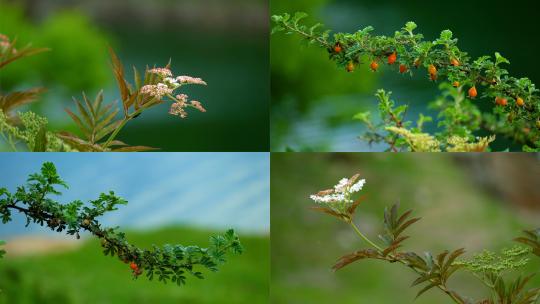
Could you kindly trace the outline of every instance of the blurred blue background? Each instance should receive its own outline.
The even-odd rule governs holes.
[[[99,193],[113,190],[118,195],[126,199],[129,203],[103,217],[103,224],[110,226],[120,226],[124,229],[142,229],[176,225],[200,227],[207,229],[219,230],[234,228],[241,233],[256,234],[267,234],[269,230],[270,199],[269,194],[269,153],[121,153],[117,154],[67,153],[1,153],[0,158],[0,186],[5,187],[14,192],[17,186],[24,184],[29,174],[38,172],[43,162],[50,161],[55,164],[60,175],[71,188],[62,190],[63,194],[58,200],[64,202],[80,199],[86,202],[98,197]],[[19,214],[14,214],[14,221],[0,226],[0,239],[8,239],[23,234],[57,234],[34,224],[25,229],[25,218]]]

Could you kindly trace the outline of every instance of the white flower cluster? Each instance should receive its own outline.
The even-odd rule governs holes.
[[[357,174],[350,178],[345,178],[341,179],[337,185],[335,185],[333,189],[321,191],[318,193],[310,196],[310,199],[318,203],[326,204],[333,203],[349,204],[354,202],[351,198],[351,194],[358,192],[362,189],[366,181],[363,179],[356,181],[360,175]]]
[[[176,95],[176,102],[173,103],[170,108],[169,113],[172,115],[180,116],[182,118],[186,118],[188,114],[185,110],[186,107],[192,107],[200,111],[201,112],[206,112],[206,110],[199,101],[197,101],[193,100],[188,103],[188,96],[184,94],[178,94],[180,95]]]
[[[192,84],[207,85],[207,83],[200,78],[196,78],[188,76],[179,76],[175,78],[171,77],[165,77],[163,80],[165,84],[174,89],[178,88],[179,87],[183,84]]]
[[[184,94],[175,95],[175,97],[171,96],[176,89],[185,84],[192,84],[207,85],[207,83],[200,78],[197,78],[183,75],[183,76],[174,77],[171,71],[167,68],[155,68],[148,70],[148,73],[158,75],[160,82],[153,84],[144,85],[140,90],[140,94],[148,95],[161,100],[165,96],[169,96],[174,102],[169,109],[169,113],[183,118],[187,117],[186,107],[192,107],[202,112],[206,112],[206,110],[199,101],[193,100],[188,102],[188,96]]]
[[[339,194],[331,193],[333,194],[319,195],[320,194],[311,195],[310,198],[314,201],[318,203],[326,203],[341,202],[345,200],[345,195],[343,194]]]
[[[207,85],[207,83],[200,78],[190,77],[192,76],[187,76],[183,75],[185,76],[178,76],[176,79],[176,81],[182,84],[192,84]]]
[[[172,72],[167,68],[155,68],[148,70],[148,73],[155,74],[156,74],[162,77],[172,77]]]
[[[164,96],[172,93],[173,91],[174,90],[167,85],[162,83],[159,83],[155,85],[146,85],[141,88],[140,91],[141,94],[149,95],[158,99],[160,99]]]

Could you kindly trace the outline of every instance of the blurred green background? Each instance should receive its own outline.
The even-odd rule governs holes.
[[[163,0],[151,1],[129,0],[110,1],[104,0],[85,1],[79,0],[0,0],[0,32],[18,38],[19,46],[31,43],[37,47],[50,47],[51,51],[8,65],[0,74],[0,91],[4,92],[44,85],[49,90],[31,109],[48,117],[54,130],[76,130],[63,108],[67,106],[73,107],[72,96],[80,98],[83,92],[92,97],[103,87],[106,100],[111,101],[119,97],[109,62],[107,46],[112,46],[122,59],[130,80],[132,64],[143,70],[148,65],[164,66],[171,58],[173,72],[177,75],[189,75],[202,78],[208,83],[208,87],[190,86],[184,91],[195,100],[200,100],[207,109],[206,113],[191,112],[188,118],[183,120],[168,114],[168,105],[162,105],[149,111],[122,130],[119,139],[131,144],[153,146],[165,151],[268,151],[269,140],[268,7],[266,0],[185,0],[179,1]]]
[[[187,285],[179,287],[172,283],[165,284],[155,281],[149,281],[143,276],[133,281],[129,267],[115,259],[103,256],[99,241],[91,240],[72,250],[25,256],[11,257],[9,253],[0,263],[0,304],[22,304],[49,303],[53,304],[74,303],[219,303],[268,303],[269,268],[262,265],[269,265],[269,237],[242,235],[241,240],[246,249],[245,254],[230,257],[228,263],[222,266],[218,273],[206,273],[205,279],[188,278]],[[128,240],[142,247],[175,243],[203,245],[208,243],[209,235],[222,232],[199,229],[193,229],[178,227],[172,227],[143,232],[127,231]]]
[[[379,153],[273,153],[271,157],[271,233],[272,237],[271,256],[271,298],[273,303],[396,303],[441,304],[453,302],[436,290],[429,291],[418,299],[414,300],[419,288],[410,288],[411,284],[416,278],[413,272],[400,265],[368,260],[356,262],[334,273],[330,268],[339,257],[367,246],[348,225],[328,215],[310,210],[314,205],[308,195],[333,187],[339,179],[359,173],[367,182],[361,192],[366,198],[356,211],[355,222],[373,241],[382,230],[382,219],[384,208],[400,201],[402,211],[414,209],[413,215],[423,218],[405,232],[412,237],[404,243],[404,249],[421,253],[425,251],[440,252],[446,249],[467,248],[466,258],[483,249],[497,250],[514,245],[513,238],[520,235],[522,229],[534,229],[540,225],[540,192],[538,188],[540,172],[540,156],[533,154],[506,154],[482,155],[466,154],[455,156],[448,154],[406,154],[392,155]],[[459,274],[451,280],[449,285],[467,295],[478,298],[485,295],[483,285],[469,274]],[[533,256],[525,271],[531,273],[540,271],[540,259]],[[536,275],[530,286],[540,286],[540,276]]]
[[[438,93],[437,86],[426,80],[425,74],[419,72],[411,79],[387,68],[382,68],[379,73],[372,73],[365,63],[353,73],[347,73],[330,61],[326,51],[313,46],[308,46],[295,36],[288,36],[281,33],[271,36],[270,44],[271,72],[271,151],[284,151],[287,147],[302,151],[382,151],[385,147],[375,145],[371,147],[357,138],[364,130],[362,124],[351,119],[356,112],[370,110],[376,112],[377,101],[373,94],[380,88],[394,92],[393,96],[397,103],[411,105],[407,116],[415,121],[419,111],[436,116],[425,107]],[[419,25],[417,32],[424,34],[426,39],[434,40],[443,29],[450,29],[459,40],[459,47],[474,58],[499,52],[510,60],[509,73],[516,77],[528,77],[535,83],[540,83],[540,71],[535,63],[539,42],[536,38],[540,22],[536,15],[540,4],[536,1],[518,0],[506,4],[485,0],[428,1],[416,0],[407,1],[391,0],[382,1],[368,0],[272,0],[270,6],[271,14],[293,13],[297,11],[307,12],[310,16],[305,22],[309,24],[322,23],[328,28],[336,31],[353,32],[371,24],[375,29],[375,35],[391,35],[408,21],[414,21]],[[497,152],[511,145],[502,136],[492,145]],[[432,131],[436,123],[426,125]],[[488,107],[487,103],[483,101],[483,107]]]

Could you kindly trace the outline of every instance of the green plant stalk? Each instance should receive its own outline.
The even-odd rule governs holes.
[[[0,132],[0,133],[4,139],[5,142],[9,144],[9,145],[13,151],[13,152],[17,152],[19,150],[16,147],[16,146],[10,135],[9,134],[7,138],[3,132]]]
[[[369,238],[364,235],[354,223],[355,222],[350,221],[350,225],[361,238],[373,247],[377,249],[377,250],[381,252],[384,250],[369,239]]]
[[[359,230],[359,228],[355,225],[353,221],[348,222],[350,225],[359,236],[365,241],[380,252],[384,251],[381,247],[377,245],[373,242]],[[464,304],[464,303],[454,296],[445,286],[441,285],[437,285],[438,288],[450,297],[451,297],[454,302],[460,304]],[[408,266],[409,268],[418,273],[418,271],[412,267],[402,260],[396,259],[396,261],[398,261],[404,265]],[[390,255],[390,259],[394,257]],[[434,281],[429,280],[432,282]]]
[[[108,148],[111,143],[115,138],[123,127],[131,120],[136,116],[140,114],[146,109],[155,104],[157,103],[155,102],[150,102],[146,105],[144,105],[136,111],[123,118],[122,121],[109,137],[105,143],[103,147]]]

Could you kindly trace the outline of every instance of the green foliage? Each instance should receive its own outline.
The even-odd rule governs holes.
[[[526,285],[532,276],[522,277],[522,273],[511,283],[505,282],[503,275],[511,273],[515,274],[530,261],[527,256],[534,250],[520,246],[502,250],[502,254],[496,255],[488,250],[476,255],[470,260],[458,260],[466,251],[462,248],[452,251],[446,250],[435,256],[430,252],[424,252],[423,256],[413,251],[401,251],[402,243],[409,238],[402,233],[413,224],[420,220],[420,218],[410,218],[413,211],[409,210],[402,214],[398,213],[399,204],[395,204],[390,208],[386,208],[384,212],[384,233],[378,237],[383,241],[385,247],[378,245],[361,232],[359,228],[354,224],[353,218],[356,208],[349,212],[346,222],[350,225],[360,238],[367,242],[372,248],[361,249],[341,257],[332,268],[338,270],[354,262],[365,259],[375,259],[404,265],[415,272],[418,276],[411,286],[423,286],[417,293],[417,298],[429,290],[437,288],[452,299],[455,303],[462,304],[484,303],[489,304],[510,304],[514,303],[531,304],[535,303],[540,296],[540,288],[525,289]],[[452,289],[448,285],[449,279],[460,270],[466,270],[474,274],[492,292],[492,297],[476,302]],[[516,239],[527,244],[537,245],[528,239]],[[333,195],[326,190],[317,195]],[[321,198],[311,196],[312,200],[317,201]],[[535,233],[527,234],[529,236],[537,237]],[[330,212],[323,211],[331,215],[336,216]],[[446,38],[451,37],[448,33]],[[334,201],[327,204],[337,203]]]
[[[354,94],[358,92],[367,92],[371,90],[376,77],[368,73],[363,74],[361,78],[348,74],[337,72],[333,64],[326,60],[326,55],[311,47],[302,47],[298,52],[299,37],[292,35],[288,35],[280,39],[271,39],[270,44],[272,91],[273,110],[283,108],[281,115],[274,115],[274,128],[286,128],[289,121],[295,118],[314,104],[320,102],[321,97],[330,94]],[[311,16],[309,22],[317,23],[314,16],[323,9],[327,0],[298,0],[294,1],[286,1],[272,2],[271,7],[272,14],[303,9]],[[345,110],[338,115],[341,121],[349,118]],[[272,132],[274,137],[279,133],[279,129]],[[295,89],[291,91],[291,84]],[[282,124],[275,124],[276,120]]]
[[[11,119],[0,110],[0,133],[2,137],[10,146],[13,151],[17,151],[20,144],[24,145],[26,150],[36,152],[64,152],[75,151],[71,146],[67,144],[55,134],[47,130],[48,120],[30,111],[18,114],[18,120],[21,122],[17,125],[14,125]]]
[[[12,211],[21,212],[25,217],[27,226],[32,223],[47,227],[57,232],[65,232],[78,238],[81,231],[87,231],[101,240],[101,245],[105,255],[116,256],[119,260],[130,264],[135,279],[145,272],[147,278],[151,280],[155,277],[165,283],[169,281],[181,285],[185,284],[186,276],[190,274],[198,278],[203,278],[203,273],[197,268],[202,267],[212,271],[217,271],[220,264],[224,263],[226,254],[231,253],[240,254],[243,250],[238,237],[233,230],[228,230],[225,234],[212,237],[208,248],[202,248],[197,246],[165,245],[161,247],[154,246],[150,249],[141,249],[129,243],[124,233],[119,231],[119,227],[104,227],[97,218],[109,212],[116,210],[118,206],[128,204],[125,200],[117,196],[112,191],[100,194],[99,198],[90,202],[89,206],[78,200],[63,205],[48,196],[52,195],[62,195],[58,188],[67,188],[67,184],[59,176],[53,163],[46,162],[42,165],[41,172],[30,175],[25,186],[19,186],[14,194],[3,187],[0,192],[0,215],[4,224],[12,220]]]
[[[0,304],[22,303],[58,304],[67,303],[198,303],[248,304],[268,303],[269,265],[269,239],[267,235],[242,235],[242,244],[249,249],[239,257],[231,257],[230,264],[220,268],[219,275],[209,275],[203,280],[190,280],[188,288],[179,288],[174,284],[157,284],[153,281],[143,280],[132,280],[129,267],[122,263],[115,263],[103,257],[99,240],[95,239],[87,239],[77,243],[81,245],[62,252],[28,255],[11,255],[9,259],[0,260]],[[163,227],[158,229],[126,231],[130,241],[143,247],[149,247],[153,244],[163,244],[174,242],[189,244],[204,244],[210,235],[215,235],[216,231],[196,228],[180,227]]]
[[[496,253],[486,250],[478,254],[474,255],[472,259],[463,261],[460,263],[473,272],[481,274],[493,274],[498,276],[504,273],[504,272],[519,269],[527,264],[530,260],[527,257],[532,250],[531,249],[516,245],[509,249],[503,249],[501,254],[497,255]]]
[[[396,253],[396,250],[402,246],[401,243],[410,236],[404,236],[400,235],[405,231],[406,228],[420,220],[420,218],[413,218],[409,219],[412,212],[412,210],[407,211],[401,215],[398,215],[398,211],[399,205],[395,204],[389,209],[385,207],[384,216],[384,221],[385,233],[378,237],[384,242],[387,247],[383,250],[383,255],[386,256],[391,253]]]
[[[360,137],[370,143],[385,143],[389,145],[388,151],[439,152],[443,151],[452,152],[483,152],[489,150],[489,145],[496,137],[475,137],[472,130],[478,129],[481,121],[479,109],[463,96],[461,91],[443,82],[440,87],[444,93],[429,105],[430,107],[439,111],[439,130],[432,135],[424,132],[424,124],[433,121],[431,117],[420,114],[416,122],[405,119],[408,106],[404,105],[397,106],[394,101],[390,98],[392,93],[379,89],[376,96],[379,100],[380,123],[372,122],[369,112],[357,113],[353,118],[367,125],[368,131]]]
[[[476,142],[475,134],[484,129],[491,133],[506,136],[515,142],[522,144],[524,150],[531,151],[539,148],[540,132],[540,96],[534,84],[528,79],[511,77],[501,65],[510,64],[508,60],[496,52],[494,58],[485,55],[473,61],[468,55],[457,47],[457,41],[450,30],[442,31],[440,37],[432,41],[425,41],[423,35],[414,32],[417,26],[414,22],[409,22],[392,36],[380,36],[372,35],[373,27],[367,27],[354,33],[336,33],[331,37],[330,32],[320,30],[320,24],[310,28],[300,22],[307,15],[299,12],[293,16],[287,14],[271,16],[275,26],[273,32],[282,32],[299,35],[310,44],[316,45],[328,51],[330,60],[335,61],[337,65],[351,72],[366,59],[372,62],[371,68],[376,71],[378,67],[378,62],[388,60],[388,64],[399,66],[400,73],[412,75],[413,69],[423,67],[427,69],[429,78],[433,81],[442,78],[456,86],[456,92],[451,92],[449,85],[443,85],[444,97],[452,97],[454,101],[435,102],[432,107],[439,111],[440,125],[444,129],[433,136],[396,124],[405,123],[396,116],[392,126],[384,125],[382,129],[395,134],[389,135],[374,134],[372,127],[365,137],[369,142],[379,141],[386,142],[393,152],[405,147],[412,151],[419,148],[423,151],[485,151],[492,138],[485,138]],[[481,98],[492,98],[492,112],[480,113],[477,107],[464,97],[463,88],[483,88]],[[387,117],[392,118],[391,108],[401,114],[403,108],[392,108],[383,95],[377,94],[381,100],[379,109],[384,121]],[[365,112],[354,116],[365,122],[368,117]],[[422,143],[421,147],[414,147],[416,142]],[[471,93],[471,98],[475,98],[477,94]],[[415,129],[421,129],[421,123]],[[390,56],[396,56],[392,61]],[[419,121],[426,122],[421,117]],[[451,148],[445,149],[446,144]]]

